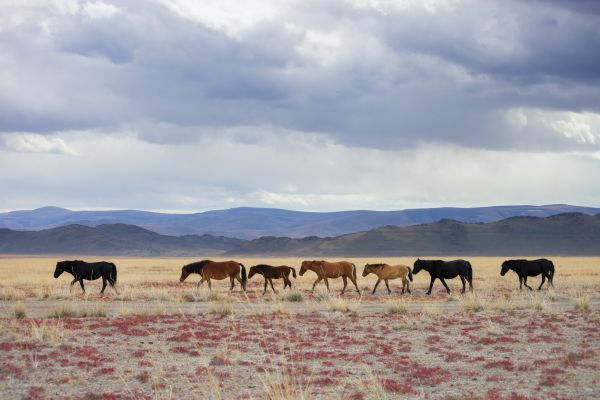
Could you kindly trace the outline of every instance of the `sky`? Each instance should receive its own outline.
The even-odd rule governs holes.
[[[595,1],[325,0],[274,1],[152,0],[85,1],[65,0],[0,0],[0,210],[28,209],[50,205],[76,209],[134,209],[188,212],[246,206],[322,211],[360,209],[385,210],[428,207],[566,203],[600,207],[600,2]]]

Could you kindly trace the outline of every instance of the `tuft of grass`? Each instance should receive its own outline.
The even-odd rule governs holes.
[[[25,305],[19,302],[14,307],[12,311],[13,316],[17,319],[23,319],[27,317],[27,311]]]
[[[224,316],[228,316],[233,314],[234,310],[233,309],[233,305],[229,303],[216,303],[218,304],[211,305],[209,308],[209,312],[212,314],[216,314]]]
[[[303,302],[303,296],[301,292],[293,291],[291,292],[289,292],[285,297],[286,300],[290,302]]]
[[[333,298],[332,297],[329,292],[321,290],[319,290],[314,293],[314,297],[317,302],[327,302],[331,300]]]
[[[331,311],[356,313],[358,310],[360,302],[355,301],[351,300],[347,300],[343,298],[338,296],[339,297],[331,297],[327,302],[328,307]]]
[[[190,293],[183,293],[180,298],[181,302],[193,302],[197,301],[196,297],[194,294]]]
[[[589,295],[585,294],[580,294],[573,299],[574,303],[574,308],[576,311],[583,312],[588,312],[590,309],[590,300]]]
[[[82,317],[105,317],[107,316],[105,308],[103,303],[96,303],[91,307],[87,307],[79,312],[79,316]]]
[[[23,291],[8,287],[2,287],[4,288],[0,288],[0,301],[24,301],[26,298],[25,294]]]
[[[463,310],[467,312],[479,312],[484,310],[484,302],[480,297],[473,293],[468,293],[460,297],[460,302]]]
[[[529,294],[530,299],[530,303],[532,308],[537,311],[544,311],[548,310],[548,305],[546,299],[544,295],[540,293]]]
[[[406,314],[409,310],[409,303],[405,300],[393,300],[388,302],[387,302],[386,306],[387,312],[391,314]]]
[[[63,323],[58,321],[41,320],[39,323],[32,319],[29,327],[28,340],[32,340],[36,342],[44,343],[48,343],[48,342],[57,344],[62,342],[66,337],[66,332]]]
[[[267,373],[262,381],[264,389],[264,397],[269,400],[309,400],[313,398],[309,393],[308,388],[303,386],[297,377],[286,374],[275,376]]]
[[[78,315],[70,304],[63,304],[59,306],[54,308],[53,308],[48,316],[51,318],[60,318],[75,317]]]

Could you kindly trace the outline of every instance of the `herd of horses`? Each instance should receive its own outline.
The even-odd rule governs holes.
[[[380,282],[384,281],[389,294],[392,292],[387,281],[400,278],[403,284],[402,295],[406,289],[411,294],[409,283],[422,269],[430,274],[430,284],[427,292],[430,296],[435,280],[439,279],[449,295],[450,290],[445,280],[459,277],[462,283],[462,293],[465,293],[467,282],[471,291],[473,291],[472,279],[473,279],[472,265],[467,260],[457,260],[449,261],[416,259],[412,269],[407,265],[366,264],[361,275],[365,277],[372,273],[378,277],[372,292],[374,295]],[[245,265],[235,261],[220,261],[204,260],[182,266],[180,282],[184,281],[191,274],[199,274],[201,278],[197,287],[206,281],[212,291],[211,280],[224,280],[229,278],[232,291],[237,280],[245,292],[248,280],[257,275],[262,275],[264,279],[263,296],[267,290],[267,282],[276,294],[272,279],[283,279],[285,288],[291,286],[290,273],[296,279],[296,270],[292,267],[261,264],[251,267],[247,275]],[[108,283],[118,293],[115,285],[117,281],[117,269],[115,263],[103,262],[88,263],[80,260],[58,262],[53,276],[57,278],[64,272],[73,275],[72,287],[78,281],[85,294],[84,280],[94,280],[102,278],[103,282],[101,293],[102,295]],[[313,292],[318,282],[323,280],[329,292],[329,279],[343,278],[342,296],[350,279],[359,295],[362,295],[357,283],[356,265],[347,261],[330,262],[322,260],[302,261],[299,273],[302,277],[308,270],[313,272],[318,276],[312,287]],[[503,261],[499,275],[504,276],[510,269],[518,275],[521,291],[524,284],[529,290],[533,290],[527,283],[527,277],[542,275],[542,280],[538,290],[540,290],[547,279],[549,285],[553,287],[554,265],[550,260],[544,258],[535,260],[518,259]]]

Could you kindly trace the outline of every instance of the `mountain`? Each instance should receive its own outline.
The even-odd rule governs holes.
[[[205,254],[217,254],[235,247],[242,242],[238,239],[207,235],[189,235],[176,237],[163,235],[135,226],[122,224],[106,224],[95,227],[74,224],[65,226],[38,231],[16,231],[0,227],[0,253],[11,254],[53,254],[106,255],[166,256],[193,256]]]
[[[0,214],[0,227],[16,230],[38,230],[73,224],[92,226],[120,223],[139,226],[164,235],[211,235],[250,239],[266,236],[282,236],[296,238],[311,236],[329,237],[368,230],[387,225],[408,226],[434,222],[444,218],[465,222],[492,222],[514,216],[531,216],[544,217],[567,212],[578,212],[586,214],[596,214],[600,212],[600,208],[584,207],[567,205],[521,206],[517,205],[471,208],[446,208],[412,209],[396,211],[368,211],[364,210],[335,212],[305,212],[265,208],[237,208],[190,214],[172,214],[130,210],[106,211],[73,211],[56,207],[46,207],[28,211],[14,211]]]
[[[327,256],[345,257],[356,256],[398,256],[471,255],[508,256],[531,255],[564,255],[585,256],[600,255],[600,214],[592,216],[580,213],[566,213],[547,217],[513,217],[490,223],[467,223],[446,219],[436,222],[405,227],[389,226],[334,237],[322,238],[311,236],[299,239],[295,238],[269,236],[251,240],[244,240],[211,235],[196,235],[174,236],[162,235],[136,226],[121,224],[107,224],[91,227],[77,224],[37,231],[18,231],[0,228],[0,253],[10,254],[117,255],[157,256],[199,256],[225,254],[229,256],[302,256],[306,257]]]
[[[573,255],[582,256],[600,255],[600,214],[593,216],[580,213],[567,213],[544,218],[536,217],[514,217],[491,223],[467,223],[446,219],[434,223],[417,225],[406,227],[388,226],[332,238],[309,237],[301,239],[295,239],[283,237],[265,237],[243,242],[228,253],[244,255],[309,256],[384,256],[485,255],[489,256],[548,255]]]

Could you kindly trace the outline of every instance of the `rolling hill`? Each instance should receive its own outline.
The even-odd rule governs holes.
[[[237,208],[190,214],[172,214],[130,210],[106,211],[73,211],[56,207],[46,207],[34,210],[0,213],[0,227],[16,230],[40,230],[72,224],[91,226],[120,223],[139,226],[164,235],[211,235],[250,239],[266,236],[282,236],[296,238],[311,236],[329,237],[368,230],[387,225],[407,226],[430,223],[446,218],[464,222],[492,222],[514,216],[531,216],[544,217],[567,212],[578,212],[586,214],[596,214],[600,212],[600,208],[582,207],[567,205],[547,205],[543,206],[503,206],[472,208],[446,208],[412,209],[396,211],[373,211],[305,212],[264,208]]]
[[[312,236],[297,238],[268,236],[249,240],[210,235],[194,235],[174,236],[162,235],[136,226],[121,224],[105,224],[93,227],[76,224],[37,231],[17,231],[4,228],[0,229],[0,254],[121,255],[156,256],[205,256],[209,255],[246,256],[334,256],[338,257],[361,256],[476,255],[501,256],[534,255],[572,255],[583,256],[600,255],[600,214],[592,216],[580,213],[566,213],[547,217],[513,217],[490,223],[467,223],[446,219],[437,222],[404,227],[398,226],[389,226],[333,237],[323,238]]]

